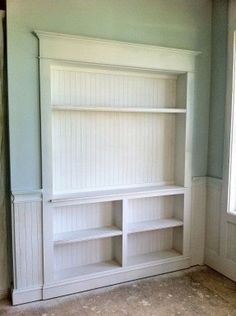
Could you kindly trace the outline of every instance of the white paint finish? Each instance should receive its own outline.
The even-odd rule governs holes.
[[[55,281],[65,280],[68,279],[77,278],[83,276],[90,275],[91,278],[93,275],[102,274],[112,271],[115,269],[119,268],[119,264],[117,262],[113,260],[114,261],[107,261],[90,264],[83,265],[65,269],[58,271],[55,272]]]
[[[56,60],[78,62],[94,64],[100,64],[114,66],[118,66],[148,69],[156,69],[166,71],[170,70],[174,72],[179,72],[194,71],[195,65],[195,58],[200,52],[170,48],[116,41],[93,38],[64,34],[53,33],[38,31],[35,32],[39,39],[40,45],[39,57],[46,59],[48,58]]]
[[[26,200],[23,204],[22,200],[20,203],[15,202],[13,205],[13,228],[14,232],[13,239],[13,249],[15,261],[14,268],[14,276],[15,288],[20,289],[34,287],[43,284],[42,257],[42,211],[41,202],[37,201],[28,201],[26,196]]]
[[[169,182],[174,184],[175,134],[175,116],[170,114],[151,115],[149,114],[129,113],[81,112],[64,112],[58,111],[53,113],[53,155],[53,182],[54,186],[53,190],[55,194],[67,192],[75,192],[86,189],[88,190],[101,188],[108,189],[113,187],[132,186],[146,184]]]
[[[183,195],[176,196],[174,194],[173,196],[153,197],[146,198],[130,199],[129,202],[129,208],[127,212],[127,223],[136,223],[140,222],[156,220],[161,219],[166,219],[170,218],[183,219]]]
[[[116,260],[115,253],[115,241],[118,239],[121,244],[121,237],[111,237],[113,238],[108,238],[92,240],[75,243],[60,245],[54,248],[54,271],[58,271],[77,267],[82,266],[115,260]]]
[[[119,236],[122,235],[122,231],[118,228],[114,226],[111,226],[107,227],[101,227],[97,228],[85,229],[82,230],[63,233],[61,233],[54,235],[54,246],[69,243],[77,242],[95,239],[99,239],[109,237]]]
[[[234,221],[234,216],[230,216],[230,214],[226,214],[226,210],[222,207],[221,200],[224,206],[224,198],[222,195],[225,189],[222,180],[212,178],[208,178],[207,185],[207,192],[206,225],[206,240],[205,263],[214,269],[225,275],[235,281],[236,281],[236,261],[235,252],[236,224]],[[221,246],[225,246],[224,250]]]
[[[211,222],[215,220],[215,214],[211,214],[217,211],[209,205],[208,212],[208,225],[206,228],[206,218],[207,196],[207,177],[194,177],[192,183],[192,206],[191,229],[191,259],[192,265],[200,264],[204,264],[205,241],[206,231],[207,233],[207,239],[206,243],[208,244],[212,242],[212,236],[210,236],[216,229],[215,225],[211,226]]]
[[[143,254],[139,255],[135,255],[128,258],[128,266],[131,266],[140,265],[153,262],[162,261],[175,258],[176,257],[180,257],[181,255],[180,253],[172,249],[170,250],[166,250],[148,253]]]
[[[165,229],[154,231],[143,232],[132,234],[131,233],[128,237],[128,253],[129,257],[132,257],[138,255],[147,254],[160,251],[167,250],[171,250],[173,247],[173,233],[174,229],[172,228],[167,228],[169,229]]]
[[[205,258],[205,263],[212,268],[217,271],[231,279],[236,282],[236,263],[222,256],[217,254],[215,251],[211,251],[209,249],[206,253]]]
[[[78,111],[99,112],[126,112],[131,113],[135,112],[140,113],[167,113],[184,114],[186,113],[186,109],[180,108],[146,108],[138,107],[140,108],[128,107],[118,107],[120,108],[112,107],[94,107],[88,106],[90,107],[80,106],[66,106],[54,105],[51,110],[69,111],[67,110],[74,111]]]
[[[55,296],[164,272],[171,271],[189,266],[191,195],[191,165],[193,110],[194,72],[195,54],[184,51],[105,41],[40,33],[40,68],[42,136],[43,194],[43,273],[43,299]],[[183,226],[158,230],[128,234],[129,199],[168,196],[167,199],[173,200],[170,218],[183,220]],[[78,219],[75,226],[70,215],[76,213],[73,208],[87,207],[90,211],[93,203],[114,202],[113,219],[108,216],[109,222],[108,227],[112,224],[122,229],[122,236],[100,238],[53,246],[54,231],[69,233],[83,229],[97,229],[108,226],[103,223],[87,228],[91,224],[88,213],[84,218],[83,225]],[[74,111],[77,105],[96,107],[140,107],[141,112],[96,111]],[[170,108],[176,107],[180,111],[187,106],[185,115],[177,113],[144,113],[141,109],[155,107]],[[64,67],[68,70],[63,73],[63,79],[51,81],[51,73],[58,67]],[[67,104],[52,104],[52,90],[58,81],[56,97]],[[109,84],[115,95],[111,105],[111,96],[104,88]],[[69,110],[53,109],[53,105],[74,106]],[[136,266],[126,266],[132,256],[136,256]],[[68,211],[65,222],[59,210],[64,207]],[[82,65],[86,71],[81,71],[79,80],[73,77]],[[115,260],[120,267],[110,270],[110,262]],[[88,82],[89,86],[82,90],[75,88]],[[158,70],[163,70],[167,74],[156,77]],[[96,85],[102,87],[100,94],[96,94]],[[22,301],[26,300],[26,294],[22,293]],[[169,216],[170,210],[165,210],[165,216]],[[131,86],[128,92],[123,91],[127,86]],[[141,257],[147,261],[138,263]],[[65,279],[67,272],[71,279]],[[170,83],[170,87],[166,89],[166,83]],[[89,238],[94,237],[90,230]],[[59,274],[60,281],[55,281]],[[182,195],[173,198],[172,195]],[[120,205],[122,200],[122,213]],[[102,271],[96,271],[102,267]],[[141,83],[145,86],[143,90]]]
[[[109,202],[92,204],[77,205],[64,207],[57,207],[53,209],[53,218],[54,234],[58,234],[65,232],[71,232],[80,230],[110,226],[114,225],[121,228],[121,224],[117,221],[117,217],[115,213],[119,212],[121,217],[122,208],[121,201],[117,201],[113,202]]]
[[[208,178],[207,183],[207,188],[206,221],[206,248],[208,252],[208,249],[215,252],[219,255],[220,247],[220,234],[221,206],[221,201],[222,183],[220,180],[216,180],[213,178]]]
[[[228,223],[227,226],[227,253],[226,255],[227,259],[231,260],[236,263],[236,224]]]
[[[42,200],[42,190],[34,190],[30,191],[12,191],[12,202],[15,203],[20,204],[18,203],[33,202],[41,202]]]
[[[54,195],[52,199],[49,202],[58,206],[78,204],[82,204],[99,202],[106,201],[114,201],[119,200],[125,198],[142,198],[147,197],[162,196],[181,195],[185,193],[185,188],[181,186],[170,185],[166,185],[152,186],[149,185],[145,186],[141,186],[131,187],[120,189],[122,188],[117,188],[112,190],[92,191],[88,191],[72,194],[68,194]]]
[[[38,301],[43,299],[43,291],[42,286],[37,287],[28,288],[20,289],[13,289],[12,294],[12,303],[13,305],[17,305],[26,303],[31,302]]]
[[[164,260],[156,261],[136,266],[128,267],[124,269],[119,268],[110,270],[102,275],[93,276],[92,278],[87,277],[72,279],[74,280],[65,280],[51,284],[45,285],[43,293],[43,298],[46,299],[87,290],[98,288],[105,286],[133,280],[141,278],[183,269],[189,267],[189,258],[184,257],[180,256]]]
[[[128,234],[140,232],[158,230],[168,228],[178,227],[179,226],[183,226],[183,222],[179,220],[173,219],[158,219],[160,220],[155,220],[140,222],[129,224],[127,230],[128,230]]]
[[[116,108],[129,107],[144,108],[148,109],[153,108],[174,108],[176,100],[176,78],[166,76],[164,77],[151,75],[138,73],[115,72],[108,70],[102,72],[97,69],[86,70],[86,68],[65,68],[52,68],[51,74],[52,86],[51,104],[59,106],[88,107],[112,107]]]

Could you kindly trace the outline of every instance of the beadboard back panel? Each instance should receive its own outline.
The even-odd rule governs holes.
[[[175,115],[169,114],[127,113],[97,112],[63,111],[53,111],[53,118],[52,136],[53,176],[53,193],[75,192],[83,190],[98,189],[117,187],[166,183],[174,183],[175,171],[174,172],[175,160]]]
[[[121,107],[142,107],[150,108],[175,107],[176,103],[176,76],[146,73],[131,72],[105,71],[85,68],[79,69],[75,67],[71,68],[52,68],[51,76],[52,88],[51,93],[52,97],[52,105],[84,106]]]
[[[159,219],[166,219],[170,218],[183,219],[183,211],[184,207],[183,202],[183,196],[169,196],[167,197],[161,197],[141,198],[137,199],[129,200],[129,205],[126,217],[127,223],[133,223],[145,221],[149,221]]]
[[[173,247],[173,229],[171,228],[169,229],[165,229],[157,231],[145,232],[130,234],[128,237],[128,256],[132,256],[151,253],[166,250],[171,250]]]
[[[98,263],[107,262],[114,260],[119,260],[116,256],[116,241],[119,241],[121,244],[121,237],[115,237],[113,238],[107,238],[82,242],[56,246],[54,250],[54,266],[55,272],[66,269]]]
[[[119,226],[117,218],[122,216],[122,201],[113,201],[115,202],[94,203],[82,205],[75,205],[62,207],[58,207],[54,208],[53,212],[53,216],[54,234],[64,232],[77,231],[77,230],[93,228],[112,226],[112,225]]]

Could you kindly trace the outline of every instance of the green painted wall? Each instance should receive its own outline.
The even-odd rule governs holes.
[[[227,43],[228,0],[213,0],[212,17],[212,51],[211,92],[210,115],[209,141],[208,156],[208,175],[211,176],[221,178],[222,175],[224,144],[224,125],[226,84]]]
[[[193,175],[198,176],[207,175],[207,159],[208,137],[210,76],[211,28],[211,0],[205,0],[72,0],[7,0],[8,67],[10,134],[11,173],[11,184],[13,190],[22,190],[37,189],[41,187],[40,163],[39,88],[38,80],[37,39],[31,34],[34,29],[99,37],[116,40],[127,41],[203,51],[197,65],[196,106],[194,112],[194,138],[193,161]]]

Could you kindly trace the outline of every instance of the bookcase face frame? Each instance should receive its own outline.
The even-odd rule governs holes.
[[[43,184],[44,272],[43,294],[45,298],[66,294],[97,287],[100,280],[99,286],[106,285],[183,268],[190,266],[191,164],[194,76],[194,63],[195,55],[185,51],[167,49],[167,55],[163,54],[164,48],[155,48],[143,45],[139,46],[140,55],[138,60],[131,44],[100,41],[38,33],[41,45],[40,74],[41,92],[42,144]],[[100,48],[105,47],[106,62],[101,62],[93,50],[97,44]],[[121,48],[134,56],[136,60],[123,57],[118,54]],[[56,49],[62,46],[66,39],[67,45],[63,56]],[[155,54],[155,58],[151,68],[149,57]],[[88,55],[84,56],[80,49],[88,49]],[[73,57],[68,49],[69,43],[74,51]],[[140,208],[147,209],[144,217]],[[95,217],[91,222],[89,216]]]

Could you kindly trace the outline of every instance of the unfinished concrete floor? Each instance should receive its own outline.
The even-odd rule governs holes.
[[[221,316],[225,315],[230,316],[236,315],[236,284],[214,271],[206,267],[197,267],[186,270],[149,278],[114,286],[73,295],[41,302],[38,302],[12,307],[7,300],[0,302],[0,315],[9,316],[30,316],[63,316],[76,315],[80,316],[97,315],[105,316],[116,315],[133,315],[137,316],[146,315],[166,316],[177,315],[208,315]]]

